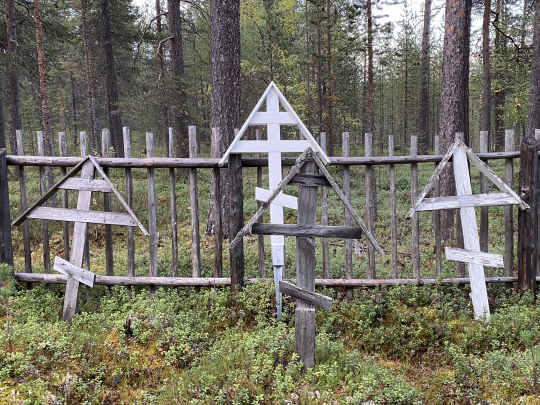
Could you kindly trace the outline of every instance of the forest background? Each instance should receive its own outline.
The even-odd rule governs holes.
[[[144,132],[155,132],[156,140],[166,148],[169,125],[173,127],[180,141],[177,156],[186,155],[187,125],[197,125],[203,141],[209,141],[212,122],[211,17],[210,0],[135,2],[124,0],[38,1],[6,0],[4,17],[0,21],[0,95],[0,139],[5,137],[14,155],[15,129],[23,128],[23,132],[45,131],[46,154],[54,154],[55,132],[66,131],[74,148],[78,144],[78,131],[88,131],[94,151],[99,151],[99,128],[111,128],[113,150],[119,155],[123,154],[121,126],[130,126],[137,141],[144,145]],[[340,144],[341,131],[349,131],[353,142],[362,142],[364,132],[374,132],[375,154],[382,154],[388,134],[395,135],[397,149],[407,150],[410,135],[420,135],[420,151],[432,150],[434,136],[439,130],[445,10],[442,2],[401,3],[399,7],[383,1],[315,0],[247,0],[239,2],[240,75],[239,114],[235,127],[243,122],[270,81],[275,81],[312,133],[328,132],[330,156]],[[517,141],[525,135],[529,88],[534,15],[534,1],[494,0],[489,15],[489,59],[491,66],[491,121],[488,128],[482,127],[483,74],[482,22],[485,3],[476,1],[472,5],[472,25],[470,47],[469,117],[470,145],[477,146],[479,130],[490,130],[491,150],[501,150],[504,145],[504,128],[515,128]],[[13,86],[13,73],[18,76],[18,101]],[[27,152],[34,155],[38,152],[33,142]],[[427,69],[427,82],[422,80],[424,65]],[[421,99],[422,88],[427,94],[427,103]],[[426,42],[426,16],[429,22]]]

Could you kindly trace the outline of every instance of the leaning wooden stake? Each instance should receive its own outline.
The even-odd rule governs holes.
[[[537,247],[538,245],[538,220],[537,216],[538,180],[538,141],[533,138],[523,138],[521,145],[520,181],[519,188],[521,190],[520,197],[531,206],[529,210],[519,210],[518,215],[518,288],[521,292],[530,291],[536,295],[536,274],[538,255]]]

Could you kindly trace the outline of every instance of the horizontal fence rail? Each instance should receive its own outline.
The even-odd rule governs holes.
[[[211,157],[196,157],[200,146],[195,127],[189,127],[189,158],[174,158],[176,146],[172,127],[168,132],[167,157],[154,157],[154,136],[147,132],[143,158],[132,158],[129,128],[124,127],[125,158],[109,157],[108,129],[102,131],[102,156],[94,158],[107,174],[110,168],[123,169],[127,204],[132,208],[136,191],[149,215],[141,221],[149,224],[148,263],[136,264],[134,227],[127,228],[127,276],[115,275],[122,266],[112,265],[116,253],[111,225],[106,225],[103,250],[106,258],[103,275],[96,275],[96,285],[150,286],[152,291],[159,286],[230,286],[231,278],[223,277],[223,230],[231,225],[221,222],[226,207],[222,207],[224,189],[220,185],[226,173],[227,163],[221,169],[219,165],[221,153],[219,127],[212,130]],[[365,157],[353,157],[349,134],[344,132],[342,156],[329,157],[330,166],[340,166],[344,173],[337,172],[336,181],[350,204],[352,192],[362,180],[360,196],[366,196],[365,206],[359,212],[377,239],[378,222],[387,220],[381,212],[383,207],[390,206],[388,222],[390,239],[384,242],[384,252],[390,256],[385,265],[392,271],[385,273],[386,278],[377,278],[376,268],[381,264],[370,244],[360,244],[361,232],[353,232],[350,239],[337,243],[331,241],[332,233],[321,235],[322,278],[314,280],[317,287],[344,287],[349,298],[351,291],[347,288],[402,285],[469,284],[463,265],[457,265],[455,278],[441,278],[442,258],[440,216],[438,212],[431,217],[432,236],[428,244],[419,230],[418,213],[412,222],[398,224],[404,204],[409,209],[425,184],[419,179],[419,164],[431,163],[433,168],[443,159],[436,135],[434,155],[417,155],[416,137],[411,137],[410,156],[394,156],[394,138],[389,136],[387,156],[372,156],[382,150],[374,146],[372,134],[367,134],[363,145],[355,144],[354,148],[365,147]],[[46,192],[45,178],[49,167],[61,169],[62,175],[83,161],[86,154],[86,136],[81,132],[81,157],[69,156],[64,133],[59,134],[60,156],[25,156],[22,147],[22,132],[17,130],[18,155],[7,155],[5,161],[8,166],[15,166],[19,184],[21,213],[27,206],[27,167],[38,167],[42,194]],[[510,205],[505,210],[503,232],[505,259],[504,277],[486,277],[486,283],[505,283],[509,286],[518,281],[514,269],[514,211]],[[15,273],[19,282],[54,284],[66,283],[65,275],[32,273],[32,261],[28,220],[21,227],[26,273]],[[514,150],[513,131],[507,131],[505,152],[487,152],[487,134],[480,136],[480,152],[476,155],[484,161],[504,159],[505,180],[512,188],[514,159],[520,159],[520,151]],[[326,181],[318,184],[321,189],[318,216],[323,226],[328,227],[330,218],[333,225],[352,225],[345,209],[337,222],[330,199]],[[273,281],[266,278],[264,234],[272,234],[272,225],[256,224],[253,229],[257,239],[258,279],[246,278],[247,285]],[[166,232],[172,249],[170,269],[159,269],[172,277],[158,276],[158,247],[164,242],[160,232]],[[241,158],[241,168],[256,168],[256,185],[263,189],[264,168],[268,166],[268,157]],[[171,212],[163,229],[163,215],[156,211],[157,189],[166,187]],[[48,224],[43,221],[41,238],[45,273],[50,273],[50,253]],[[178,277],[180,264],[179,248],[190,245],[190,272],[194,277]],[[215,223],[207,225],[206,234],[211,235],[208,228],[217,232],[215,236],[202,241],[207,212],[200,213],[200,198],[209,199],[209,211],[213,213]],[[74,218],[62,217],[64,257],[68,260],[70,245],[68,220],[93,220],[82,216]],[[177,206],[181,203],[189,208],[188,231],[179,236]],[[486,208],[482,213],[480,222],[482,251],[488,251],[488,217]],[[212,277],[204,277],[202,270],[203,248],[214,255]],[[99,180],[92,180],[92,187],[104,193],[104,211],[111,211],[110,190]],[[435,267],[428,271],[423,267],[426,261],[421,255],[426,245],[434,248]],[[68,212],[68,193],[80,179],[74,179],[63,187],[60,206]],[[201,193],[197,172],[209,168],[210,187]],[[143,174],[147,196],[142,197],[141,188],[134,187],[134,173],[133,169],[147,169],[137,173],[137,180]],[[187,191],[178,196],[178,169],[185,169]],[[166,184],[157,184],[155,169],[169,169]],[[381,200],[381,172],[386,174],[387,169],[388,196]],[[343,248],[343,263],[331,263],[337,247]],[[43,212],[53,209],[42,206],[30,218],[49,218]],[[88,237],[84,256],[86,269],[91,270]],[[139,266],[150,268],[148,276],[135,276],[135,269]],[[282,157],[282,166],[294,166],[296,157]],[[365,166],[365,176],[351,171],[353,166]],[[400,179],[395,165],[410,165],[410,171],[401,169]],[[320,133],[320,145],[326,150],[326,133]],[[481,192],[487,193],[486,180],[481,176]],[[439,184],[435,182],[432,197],[439,197]],[[290,185],[302,185],[302,178],[293,178]],[[245,171],[243,181],[248,181],[255,173]],[[398,187],[402,193],[406,179],[407,195],[398,195]],[[410,271],[403,275],[404,262],[409,263]],[[359,256],[365,268],[358,274]],[[459,224],[456,230],[458,248],[460,238]],[[252,187],[244,185],[244,191],[252,193]],[[436,278],[423,278],[429,271]],[[100,215],[89,210],[88,215]],[[261,139],[260,129],[255,136]],[[162,192],[160,207],[164,204]],[[211,196],[203,196],[208,190]],[[18,215],[12,211],[12,219]]]

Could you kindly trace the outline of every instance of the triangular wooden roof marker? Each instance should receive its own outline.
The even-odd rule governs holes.
[[[230,153],[266,153],[273,143],[278,143],[273,141],[241,141],[242,137],[250,125],[280,124],[283,125],[297,125],[305,140],[285,140],[279,141],[279,146],[275,146],[282,152],[300,152],[309,147],[318,154],[326,166],[330,161],[320,146],[305,126],[289,103],[274,82],[271,82],[263,94],[247,119],[218,164],[222,167],[228,160]],[[259,110],[265,101],[270,89],[274,89],[277,93],[279,101],[285,112],[260,112]],[[260,145],[264,145],[264,149],[260,149]],[[289,148],[292,150],[283,150]]]
[[[374,246],[378,253],[383,254],[382,250],[375,239],[362,220],[348,201],[335,182],[329,173],[321,159],[309,147],[300,155],[295,164],[287,175],[266,201],[261,204],[261,206],[255,214],[238,233],[229,246],[232,248],[237,245],[243,236],[250,233],[250,230],[253,225],[264,213],[273,201],[301,168],[310,156],[313,158],[317,165],[341,200],[346,208],[362,230],[370,242]]]
[[[458,208],[466,206],[508,205],[519,205],[520,209],[525,210],[531,207],[526,203],[490,169],[488,165],[475,155],[473,151],[459,139],[456,139],[443,158],[435,170],[430,179],[408,213],[407,218],[411,218],[415,211],[425,210],[419,208],[424,201],[431,203],[436,200],[443,201],[442,199],[446,200],[445,202],[450,205],[445,208]],[[426,199],[425,197],[458,147],[463,149],[467,155],[467,159],[499,189],[504,193],[500,194],[483,194],[477,195],[456,197],[452,196],[448,197],[439,197],[432,199]],[[491,196],[499,202],[495,205],[485,199]],[[455,207],[451,206],[454,203]]]
[[[144,227],[133,212],[129,207],[95,159],[92,155],[88,155],[53,186],[37,201],[20,215],[12,224],[12,226],[20,225],[36,208],[44,204],[53,194],[57,192],[66,181],[71,178],[79,172],[86,161],[90,160],[110,189],[110,191],[114,193],[126,210],[134,225],[136,225],[140,228],[144,235],[148,236],[148,233]],[[99,211],[82,211],[63,209],[52,209],[65,213],[69,212],[94,213],[99,213]],[[93,222],[90,220],[85,220],[84,222]],[[118,214],[113,212],[105,214]],[[58,218],[50,218],[53,219],[60,219]],[[75,219],[74,222],[78,222]],[[103,222],[94,222],[99,223]]]

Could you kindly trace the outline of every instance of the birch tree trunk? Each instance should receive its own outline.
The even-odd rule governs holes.
[[[467,145],[469,140],[468,131],[468,101],[469,51],[471,7],[471,0],[446,0],[446,9],[445,34],[444,39],[441,96],[441,104],[439,128],[441,147],[441,152],[445,153],[454,141],[456,132],[464,132],[464,141]],[[440,175],[441,196],[455,195],[455,184],[452,165],[448,164]],[[442,235],[445,240],[453,238],[454,218],[454,212],[450,210],[442,211],[441,220]]]
[[[212,105],[211,110],[212,116],[211,121],[214,128],[219,127],[221,136],[221,152],[222,156],[234,138],[234,129],[239,126],[240,103],[240,0],[211,0],[211,25],[211,95]],[[221,174],[221,194],[224,202],[221,204],[222,214],[223,232],[225,237],[229,237],[229,224],[230,220],[229,211],[229,174],[227,170],[223,170]]]

